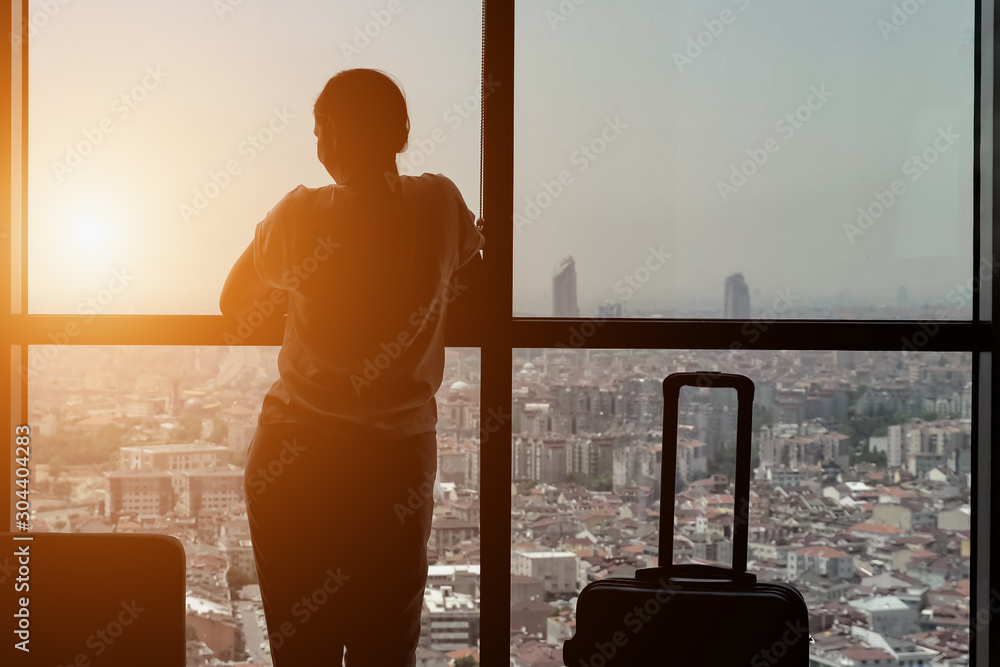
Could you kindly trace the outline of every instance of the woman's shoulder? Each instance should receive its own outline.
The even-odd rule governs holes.
[[[275,206],[271,213],[288,213],[318,206],[330,205],[334,197],[337,185],[333,184],[313,188],[301,184],[284,195]]]
[[[283,216],[305,213],[312,210],[333,208],[339,203],[345,204],[353,200],[358,194],[355,188],[347,185],[331,184],[319,187],[309,187],[301,184],[287,193],[275,206],[270,214]],[[402,186],[402,191],[412,198],[431,200],[464,200],[456,184],[446,175],[438,173],[423,173],[418,176],[412,175],[399,175],[399,182]]]
[[[355,190],[350,185],[341,185],[334,183],[318,187],[309,187],[301,184],[286,194],[282,200],[290,202],[326,200],[331,199],[338,194],[342,196]],[[425,187],[429,189],[442,190],[451,193],[459,193],[458,187],[449,177],[443,174],[426,172],[419,175],[398,175],[398,182],[411,187]]]
[[[454,182],[446,175],[439,173],[426,173],[421,176],[425,176],[439,187],[457,192],[458,189]]]
[[[283,200],[288,200],[292,202],[301,201],[313,201],[319,199],[331,198],[338,188],[344,189],[336,184],[330,184],[318,187],[310,187],[300,184],[284,196]]]
[[[461,198],[461,194],[457,186],[450,178],[443,174],[439,173],[429,173],[425,172],[418,176],[401,176],[401,179],[407,179],[412,183],[416,183],[418,188],[409,188],[412,190],[419,188],[431,196],[442,197],[457,197]]]

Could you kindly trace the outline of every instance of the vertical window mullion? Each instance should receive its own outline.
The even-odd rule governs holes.
[[[16,391],[13,379],[14,355],[19,353],[13,346],[15,341],[11,335],[13,328],[12,306],[13,302],[11,273],[13,245],[12,232],[13,220],[9,214],[0,215],[0,291],[5,304],[0,315],[4,324],[0,327],[0,345],[3,349],[0,355],[0,372],[4,373],[4,378],[0,385],[0,400],[3,406],[3,416],[0,420],[7,438],[12,436],[17,417],[13,414],[12,401]],[[13,111],[14,93],[13,88],[14,40],[10,40],[11,48],[4,48],[0,73],[3,90],[3,101],[0,113],[4,120],[3,125],[6,129],[0,140],[0,171],[5,175],[0,204],[7,213],[11,212],[15,194],[13,190]],[[4,491],[0,496],[1,525],[6,532],[10,530],[12,517],[11,510],[12,487],[10,482],[12,473],[12,456],[5,456],[0,465],[0,473],[3,477],[2,487]],[[0,15],[0,34],[14,35],[14,5],[9,7]]]
[[[483,257],[487,279],[484,297],[487,301],[482,341],[481,466],[481,652],[483,664],[503,664],[509,661],[510,587],[510,482],[511,402],[513,235],[512,225],[513,193],[514,3],[484,0],[484,82],[490,82],[491,92],[483,97],[483,215],[487,239]]]
[[[1000,391],[1000,369],[996,352],[997,334],[992,325],[1000,307],[1000,290],[994,289],[991,283],[989,293],[990,300],[991,352],[985,355],[986,361],[979,376],[980,382],[974,384],[973,391],[979,392],[977,406],[984,413],[979,416],[979,463],[984,466],[975,480],[984,487],[983,493],[976,496],[980,499],[976,528],[984,527],[991,532],[983,536],[974,530],[972,540],[977,553],[981,551],[987,562],[978,569],[988,577],[988,581],[975,581],[977,595],[973,602],[971,623],[976,627],[979,611],[986,609],[994,616],[992,605],[996,589],[993,574],[1000,565],[1000,550],[991,550],[989,540],[996,517],[1000,516],[1000,494],[991,494],[991,482],[996,466],[992,459],[992,434],[1000,430],[1000,410],[993,408],[993,401]],[[1000,189],[1000,145],[993,127],[993,121],[1000,98],[995,74],[1000,64],[1000,52],[995,45],[998,23],[995,3],[977,2],[977,13],[979,48],[977,55],[990,74],[989,86],[990,112],[979,116],[987,123],[988,133],[987,137],[991,142],[991,182],[983,184],[982,190],[990,194],[989,213],[992,219],[981,223],[990,225],[989,236],[990,246],[987,250],[992,276],[996,276],[996,263],[1000,255],[1000,231],[998,227],[996,206],[991,195]],[[973,653],[972,665],[1000,664],[1000,642],[997,623],[991,623],[971,639]],[[980,258],[976,256],[974,267],[977,274]],[[988,34],[991,38],[988,42],[982,37]],[[976,85],[987,85],[981,79]]]

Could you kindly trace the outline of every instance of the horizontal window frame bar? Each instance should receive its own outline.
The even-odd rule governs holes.
[[[748,349],[771,350],[861,350],[988,351],[995,342],[996,334],[990,322],[916,320],[904,321],[748,320],[697,320],[549,319],[514,319],[511,338],[511,347],[574,347],[584,349]]]
[[[9,315],[5,326],[6,334],[3,339],[11,345],[156,345],[179,346],[282,346],[284,332],[284,317],[268,319],[257,326],[250,325],[245,319],[219,315],[35,315]],[[448,347],[481,347],[474,334],[466,328],[445,340]]]
[[[467,327],[444,340],[448,347],[565,347],[585,349],[704,349],[985,351],[993,350],[996,334],[990,322],[948,321],[896,321],[754,320],[683,320],[552,318],[513,318],[478,334]],[[82,345],[242,345],[281,346],[283,337],[284,319],[271,319],[254,328],[241,319],[218,315],[12,315],[7,318],[6,339],[10,344],[39,345],[59,344]]]

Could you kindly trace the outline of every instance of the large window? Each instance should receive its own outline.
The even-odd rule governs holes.
[[[0,290],[11,299],[2,315],[7,433],[26,423],[39,437],[37,517],[55,531],[100,521],[91,502],[108,491],[73,468],[101,455],[119,419],[141,439],[181,429],[194,440],[231,448],[240,417],[213,413],[241,402],[256,411],[281,339],[281,322],[268,322],[232,343],[239,322],[217,314],[218,295],[227,271],[268,209],[294,186],[329,183],[316,158],[310,107],[329,75],[348,67],[383,68],[403,83],[413,128],[400,173],[445,172],[486,222],[484,318],[475,332],[453,336],[439,406],[454,398],[441,435],[453,479],[441,488],[439,541],[426,607],[433,611],[439,593],[461,594],[465,617],[444,619],[428,649],[493,664],[559,664],[575,594],[588,580],[659,562],[648,533],[661,499],[642,495],[655,485],[659,380],[674,370],[714,369],[747,373],[758,382],[756,517],[751,555],[760,576],[800,581],[825,633],[905,661],[904,641],[982,666],[1000,656],[991,613],[991,439],[994,391],[995,234],[993,216],[994,13],[992,3],[895,1],[767,3],[756,0],[470,2],[206,2],[182,6],[100,0],[85,3],[20,1],[5,16],[3,169],[8,172],[0,228]],[[683,396],[685,482],[674,543],[678,558],[725,562],[728,397],[722,393]],[[881,629],[863,601],[892,595],[919,613],[917,632],[867,634]],[[161,512],[152,487],[130,491],[133,518]],[[0,472],[11,483],[0,509],[14,526],[14,462],[7,456]],[[828,640],[812,652],[819,665],[841,659]],[[246,641],[260,647],[259,623],[244,618]],[[566,555],[572,554],[572,580],[557,586]],[[553,459],[560,437],[571,456]]]

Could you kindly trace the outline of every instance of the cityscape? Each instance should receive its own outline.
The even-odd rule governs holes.
[[[758,289],[752,289],[742,271],[724,277],[723,300],[688,298],[664,299],[662,293],[653,288],[651,298],[641,302],[633,299],[650,281],[657,264],[641,264],[614,285],[615,296],[588,306],[578,305],[578,274],[581,270],[571,254],[554,265],[551,286],[551,310],[541,311],[515,304],[514,317],[595,317],[600,320],[611,318],[751,319],[760,321],[764,331],[769,322],[782,319],[898,320],[968,320],[971,316],[971,304],[977,289],[971,280],[957,284],[939,302],[921,301],[911,298],[907,286],[901,285],[896,289],[894,299],[879,299],[866,295],[861,299],[845,289],[833,295],[805,295],[796,287],[777,289],[771,294],[764,294]],[[985,261],[981,267],[980,279],[992,270],[992,266]],[[650,260],[659,259],[651,252]]]
[[[607,577],[632,577],[638,568],[657,566],[663,445],[661,380],[674,371],[715,370],[747,374],[756,383],[749,567],[761,579],[793,582],[808,602],[814,665],[966,665],[970,638],[971,462],[971,354],[929,352],[776,352],[518,349],[512,366],[511,665],[562,665],[561,644],[575,632],[575,600],[586,583]],[[48,367],[29,376],[30,419],[35,435],[33,529],[43,532],[166,532],[182,540],[187,554],[188,664],[194,667],[269,664],[269,648],[246,519],[243,464],[262,396],[276,376],[276,348],[232,347],[59,346]],[[478,664],[480,594],[479,399],[481,382],[478,349],[449,349],[438,404],[438,474],[433,486],[435,506],[418,664],[432,667]],[[681,393],[672,560],[730,566],[732,554],[735,395],[730,390],[700,390]]]
[[[561,665],[560,643],[574,634],[574,600],[586,583],[606,577],[632,577],[638,568],[658,566],[663,399],[660,381],[672,372],[712,370],[746,374],[756,383],[750,514],[749,569],[762,580],[790,581],[804,594],[808,607],[812,665],[968,665],[971,522],[971,354],[962,353],[856,352],[610,351],[606,350],[519,350],[515,357],[513,415],[512,614],[512,663],[518,665]],[[733,390],[684,390],[680,398],[672,562],[732,566],[736,403]]]

